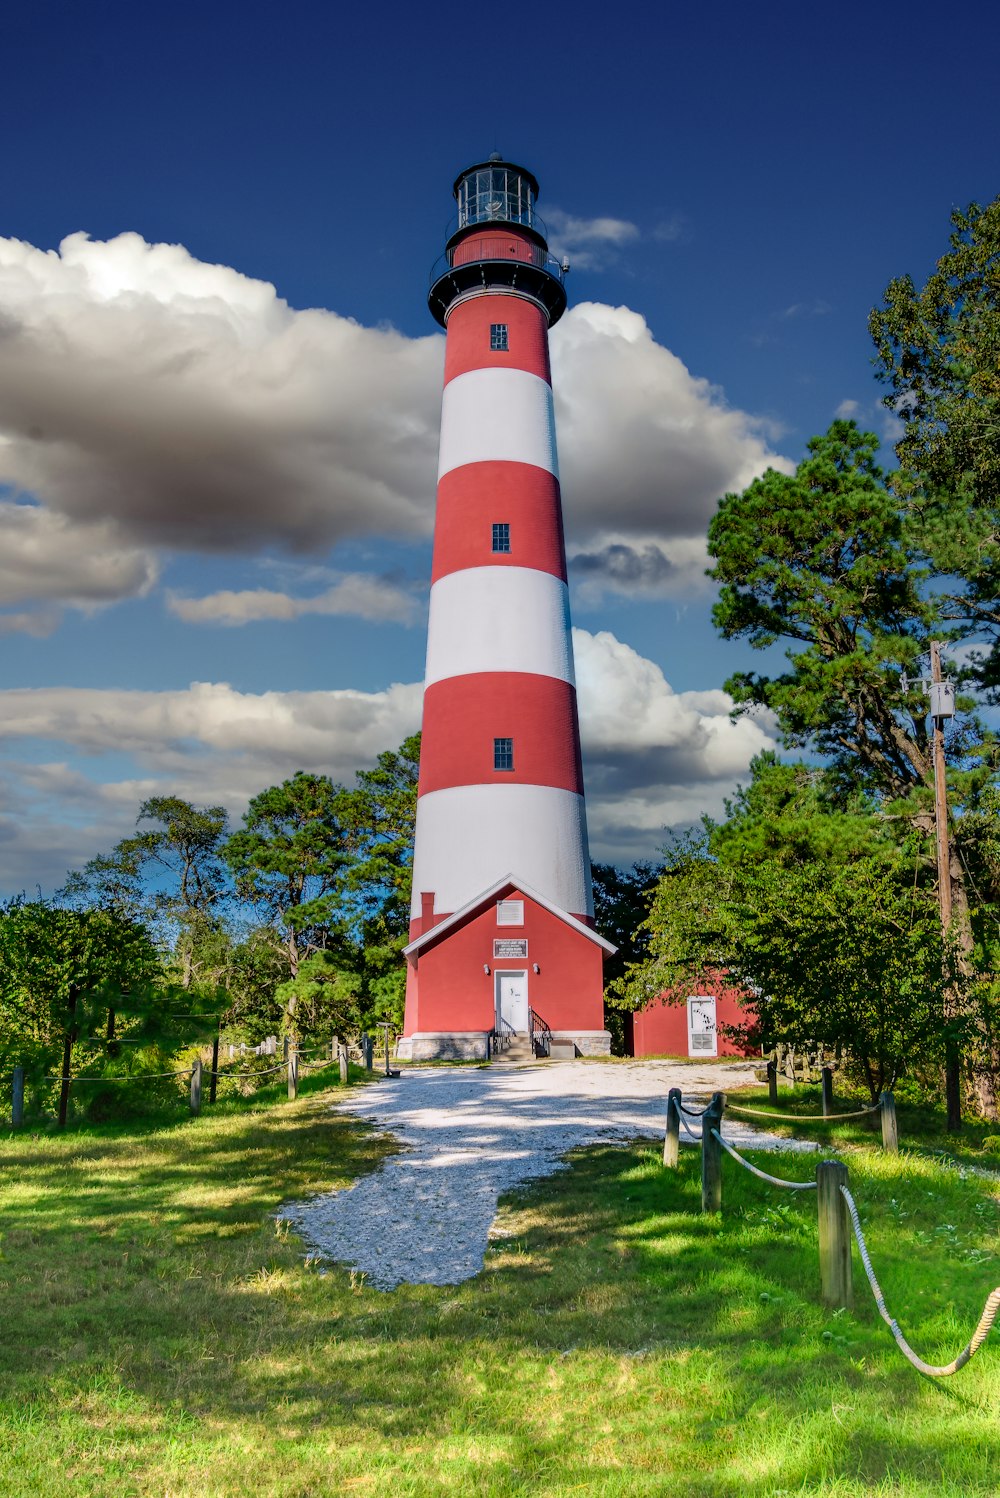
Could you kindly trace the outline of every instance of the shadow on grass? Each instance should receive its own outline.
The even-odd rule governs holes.
[[[255,1491],[226,1472],[248,1443],[273,1456],[287,1442],[299,1453],[287,1487],[261,1485],[257,1492],[326,1492],[309,1468],[364,1478],[374,1470],[391,1492],[557,1492],[577,1484],[597,1493],[660,1492],[719,1494],[791,1490],[868,1492],[888,1480],[894,1492],[984,1492],[1000,1448],[991,1409],[1000,1385],[990,1351],[974,1383],[944,1389],[921,1382],[900,1359],[859,1282],[856,1315],[834,1315],[819,1307],[814,1202],[768,1189],[726,1162],[724,1217],[701,1217],[697,1153],[685,1150],[678,1172],[663,1172],[654,1150],[596,1147],[574,1157],[572,1167],[507,1199],[483,1274],[460,1286],[372,1291],[360,1277],[303,1262],[300,1245],[273,1219],[281,1202],[349,1183],[378,1166],[392,1145],[328,1104],[340,1091],[323,1088],[293,1104],[244,1104],[137,1136],[116,1131],[0,1144],[5,1181],[0,1360],[5,1415],[12,1432],[37,1415],[65,1442],[94,1448],[76,1474],[109,1490],[118,1467],[165,1491],[180,1415],[199,1461],[211,1457],[221,1493]],[[922,1168],[873,1160],[851,1164],[891,1302],[895,1293],[927,1341],[952,1354],[979,1315],[984,1268],[940,1289],[956,1252],[975,1257],[996,1246],[997,1207],[989,1195]],[[805,1176],[802,1157],[770,1163],[778,1174]],[[454,1465],[463,1451],[479,1451],[466,1470]],[[834,1488],[838,1473],[861,1486]]]

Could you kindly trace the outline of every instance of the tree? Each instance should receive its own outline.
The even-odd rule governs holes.
[[[221,848],[221,855],[232,873],[238,895],[255,905],[282,944],[290,987],[283,1020],[288,1031],[296,1034],[297,991],[294,986],[301,960],[313,951],[349,941],[348,933],[337,927],[336,893],[349,858],[341,817],[342,789],[325,776],[298,771],[291,779],[262,792],[251,800],[241,826]]]
[[[126,1002],[134,1009],[148,1009],[155,981],[163,975],[160,957],[146,928],[110,911],[64,909],[41,901],[28,903],[19,900],[7,905],[0,916],[0,1009],[5,1051],[36,1070],[51,1067],[61,1051],[60,1128],[66,1123],[74,1045],[79,1039],[92,1037],[104,1030],[108,1039],[114,1041],[114,1016]]]
[[[405,935],[408,930],[420,746],[420,734],[409,736],[397,750],[381,752],[373,769],[356,773],[355,787],[341,791],[339,810],[351,859],[344,876],[345,899],[361,922],[378,916],[387,935]]]
[[[915,1062],[940,1059],[947,1039],[962,1040],[961,1029],[951,1031],[942,1007],[942,973],[961,984],[953,956],[943,945],[929,868],[913,838],[898,842],[890,823],[862,793],[846,796],[830,773],[804,764],[783,764],[769,753],[754,760],[751,781],[727,806],[727,819],[720,825],[707,820],[700,832],[674,841],[647,920],[649,950],[646,960],[627,970],[617,989],[637,1008],[665,991],[680,999],[700,990],[705,972],[717,971],[746,991],[756,1039],[765,1045],[822,1046],[847,1051],[874,1098]],[[974,1010],[971,1001],[965,1011],[967,1025]]]
[[[1000,201],[999,197],[984,208],[975,203],[953,213],[950,246],[920,291],[908,274],[891,281],[881,306],[871,312],[869,327],[876,346],[878,376],[890,387],[884,402],[904,424],[896,450],[901,467],[891,482],[905,504],[907,522],[914,540],[942,578],[946,613],[994,643],[982,677],[993,686],[1000,686]]]
[[[180,964],[182,986],[189,989],[219,943],[221,911],[229,891],[227,871],[219,853],[228,828],[227,812],[220,806],[198,808],[177,796],[160,796],[142,802],[137,820],[138,833],[119,842],[110,856],[100,854],[81,870],[70,874],[60,895],[79,907],[93,906],[141,920],[163,920],[173,929],[175,952]]]
[[[825,436],[810,440],[808,457],[791,476],[769,471],[742,494],[725,495],[709,529],[709,548],[716,564],[711,574],[722,584],[713,618],[725,638],[745,638],[756,649],[787,640],[788,670],[773,677],[741,672],[726,684],[741,712],[763,705],[775,714],[786,745],[822,753],[843,788],[860,788],[922,835],[930,857],[933,828],[933,774],[926,701],[919,688],[901,682],[900,671],[919,679],[919,663],[942,624],[941,584],[915,546],[898,499],[874,462],[878,439],[838,420]],[[977,723],[967,697],[948,741],[951,760],[964,773],[968,795],[993,777],[994,744]],[[968,965],[974,957],[973,917],[959,839],[954,842],[950,866],[955,940]],[[991,1063],[980,1057],[978,1080],[980,1109],[993,1114],[997,1110]]]

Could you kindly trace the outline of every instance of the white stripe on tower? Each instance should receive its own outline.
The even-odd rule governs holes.
[[[443,394],[438,478],[465,464],[496,460],[522,462],[545,469],[558,478],[558,471],[552,389],[547,380],[522,370],[486,367],[465,373],[447,383]]]

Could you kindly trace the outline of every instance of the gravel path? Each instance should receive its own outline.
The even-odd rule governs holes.
[[[566,1152],[589,1144],[663,1135],[666,1093],[671,1086],[682,1086],[686,1103],[702,1107],[712,1092],[753,1082],[753,1063],[688,1066],[665,1061],[610,1065],[556,1062],[540,1065],[469,1068],[414,1068],[398,1078],[355,1090],[334,1104],[393,1133],[407,1148],[348,1189],[284,1206],[281,1211],[312,1252],[365,1273],[371,1285],[388,1290],[402,1283],[455,1284],[481,1271],[499,1196],[524,1182],[564,1169]],[[814,1148],[768,1135],[748,1125],[727,1119],[726,1135],[736,1146]]]

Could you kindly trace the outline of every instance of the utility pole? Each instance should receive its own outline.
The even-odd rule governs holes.
[[[939,641],[932,641],[930,645],[931,678],[930,683],[930,704],[933,721],[933,746],[936,838],[939,906],[942,932],[947,942],[952,919],[952,899],[946,773],[944,746],[944,719],[954,715],[954,686],[942,679]],[[960,1059],[957,1043],[952,1036],[946,1040],[945,1079],[947,1126],[949,1132],[961,1131]],[[944,1004],[946,1021],[954,1015],[953,997],[946,991]]]

